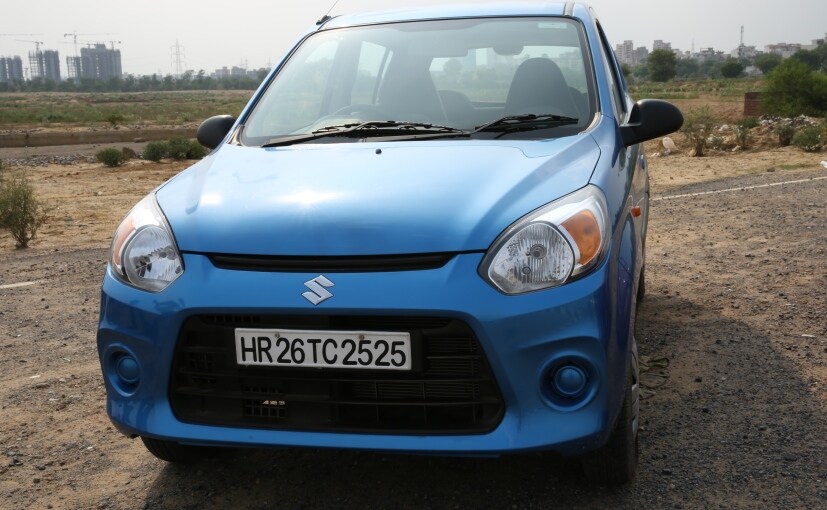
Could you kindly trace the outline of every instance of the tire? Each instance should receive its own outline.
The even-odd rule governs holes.
[[[622,408],[616,425],[607,443],[602,447],[581,457],[581,465],[588,480],[594,483],[606,485],[618,485],[627,483],[634,479],[638,462],[638,435],[639,403],[639,380],[638,359],[636,343],[633,338],[632,355],[632,366],[629,375]]]
[[[141,437],[142,442],[148,451],[157,458],[164,461],[177,464],[188,464],[201,461],[216,453],[217,449],[203,446],[184,445],[176,442],[145,437]]]
[[[645,285],[645,264],[641,269],[640,277],[639,278],[637,294],[637,299],[636,303],[638,307],[643,301],[645,297],[646,290]]]

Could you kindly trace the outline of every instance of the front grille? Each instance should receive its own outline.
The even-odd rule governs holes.
[[[190,318],[184,323],[177,343],[170,388],[170,400],[174,412],[181,421],[204,424],[294,430],[317,430],[376,433],[432,433],[453,434],[484,433],[496,427],[504,413],[504,404],[485,357],[473,332],[465,322],[448,318],[415,317],[294,316],[206,315]],[[238,366],[235,357],[234,331],[236,327],[326,330],[406,331],[411,334],[413,370],[402,372],[392,371]]]
[[[211,262],[218,268],[234,270],[284,272],[317,272],[321,273],[340,272],[381,272],[427,270],[441,268],[454,257],[455,253],[426,253],[422,254],[363,256],[305,256],[301,257],[216,254],[209,255]]]

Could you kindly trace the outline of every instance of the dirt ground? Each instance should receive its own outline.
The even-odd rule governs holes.
[[[100,285],[112,231],[129,208],[146,193],[178,171],[186,164],[134,162],[114,171],[93,163],[27,169],[42,199],[55,209],[29,250],[17,250],[8,236],[0,238],[0,438],[4,458],[0,465],[0,508],[557,508],[822,508],[827,494],[827,171],[818,164],[827,157],[786,148],[697,158],[675,155],[650,159],[653,198],[647,250],[647,296],[639,312],[637,337],[650,368],[644,377],[649,392],[642,404],[641,461],[636,482],[617,489],[589,486],[569,461],[545,454],[523,454],[494,459],[460,459],[317,450],[246,450],[187,468],[171,466],[153,458],[140,443],[117,434],[107,418],[95,340]]]

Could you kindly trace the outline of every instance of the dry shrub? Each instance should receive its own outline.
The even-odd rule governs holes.
[[[694,156],[699,157],[704,156],[704,151],[706,147],[708,139],[713,132],[716,123],[716,119],[707,105],[700,108],[690,109],[684,113],[684,123],[681,131],[693,148]]]
[[[36,198],[34,189],[23,171],[8,178],[0,174],[0,227],[9,231],[14,239],[18,248],[26,248],[30,240],[34,238],[38,229],[45,221],[47,217],[47,211]]]

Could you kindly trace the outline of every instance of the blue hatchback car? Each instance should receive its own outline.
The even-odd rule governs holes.
[[[642,297],[648,202],[647,165],[638,143],[679,129],[683,117],[673,105],[655,99],[632,103],[617,62],[593,10],[581,4],[508,4],[464,6],[360,14],[321,19],[275,67],[239,117],[208,118],[198,130],[199,141],[213,150],[209,156],[156,189],[135,206],[116,230],[103,286],[97,341],[111,419],[124,434],[141,438],[151,453],[170,462],[185,462],[217,446],[322,447],[452,455],[488,455],[537,450],[580,456],[587,476],[601,482],[623,482],[633,477],[637,460],[638,374],[634,328],[636,303]]]

